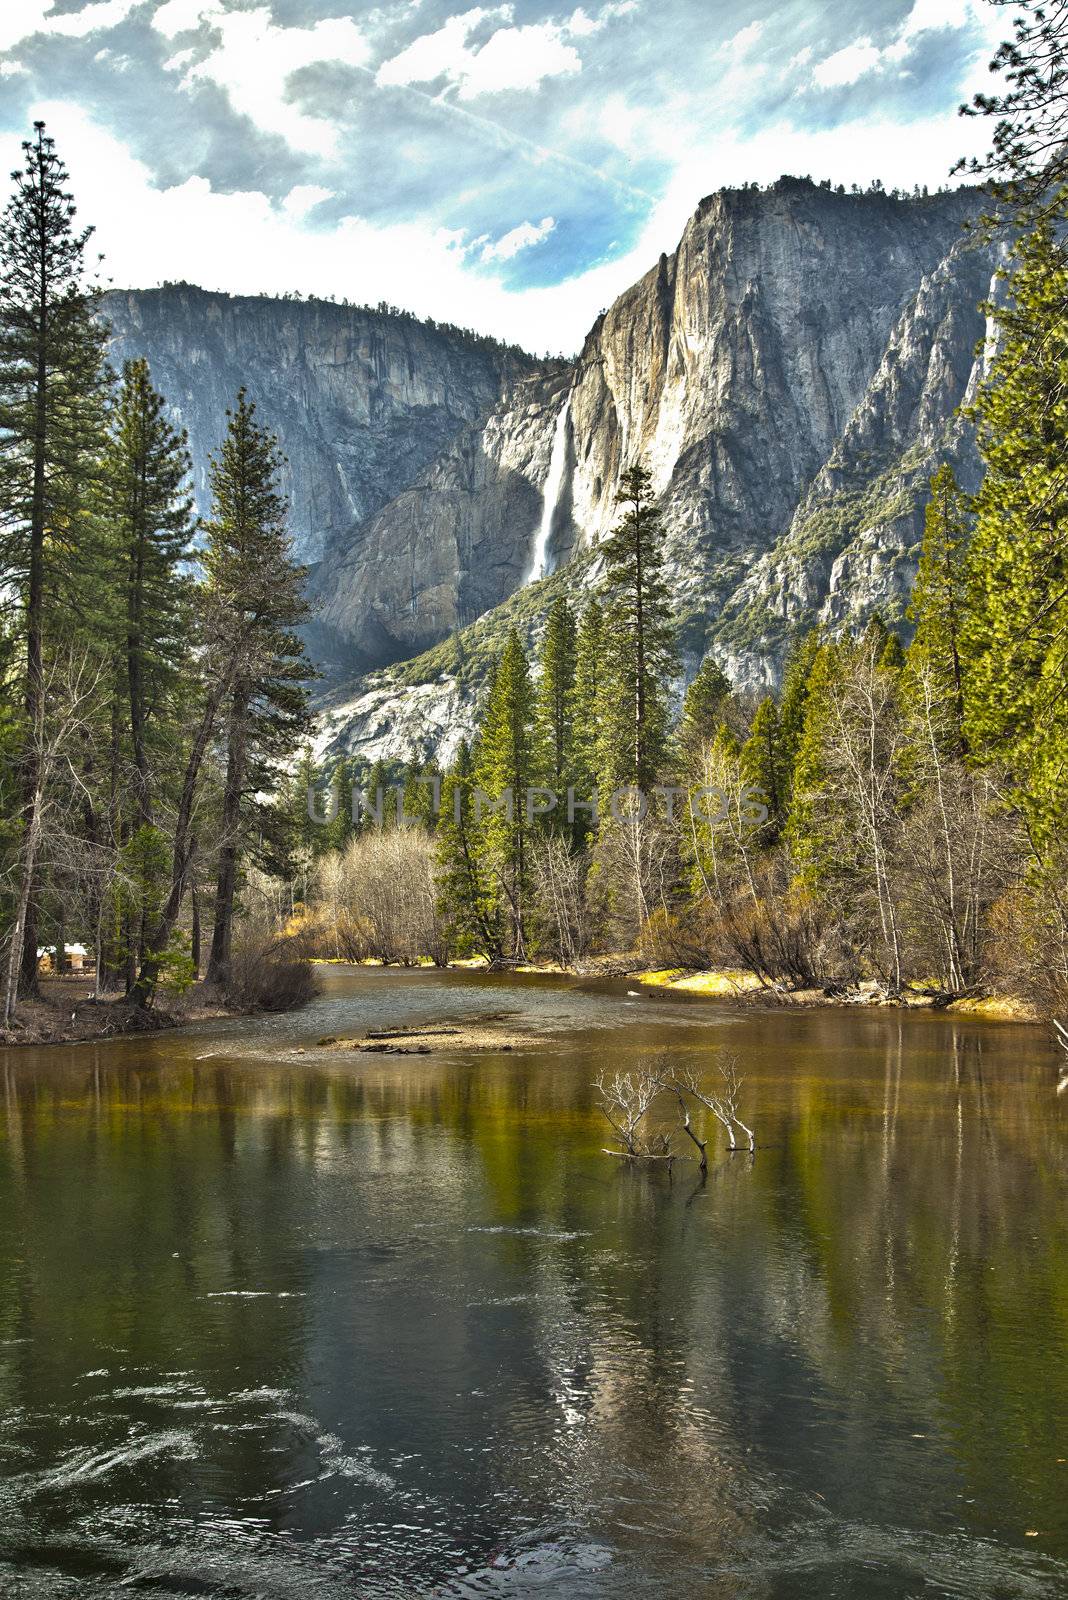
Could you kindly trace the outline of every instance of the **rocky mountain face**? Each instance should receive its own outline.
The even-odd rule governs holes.
[[[597,320],[574,363],[543,363],[404,318],[300,302],[234,301],[185,289],[115,297],[109,307],[120,351],[143,350],[191,433],[202,489],[202,462],[226,398],[244,380],[290,455],[295,526],[306,554],[318,557],[316,651],[333,671],[324,741],[370,757],[442,754],[472,725],[478,680],[497,632],[518,616],[536,632],[541,572],[579,585],[597,578],[596,545],[615,519],[614,497],[622,467],[641,457],[664,506],[667,564],[689,667],[711,649],[738,683],[756,689],[775,681],[791,635],[816,620],[847,628],[878,610],[889,620],[902,619],[918,553],[927,478],[947,455],[968,483],[977,471],[970,434],[956,412],[976,386],[996,249],[963,230],[980,206],[974,190],[907,200],[877,192],[852,196],[787,178],[772,188],[725,191],[700,202],[678,245]],[[390,667],[430,649],[422,664]],[[456,634],[455,661],[441,653]]]
[[[204,515],[209,510],[208,460],[225,430],[225,413],[242,385],[257,404],[264,424],[278,435],[286,463],[283,487],[291,503],[291,524],[296,552],[303,561],[317,563],[329,548],[338,560],[354,535],[387,504],[419,481],[466,427],[483,424],[496,404],[542,366],[522,352],[453,328],[425,323],[403,314],[317,301],[228,296],[182,284],[149,291],[107,293],[103,309],[112,329],[111,360],[117,368],[127,357],[147,356],[156,386],[189,436],[197,510]]]

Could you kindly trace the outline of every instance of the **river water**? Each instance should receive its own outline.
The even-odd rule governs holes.
[[[1044,1597],[1068,1593],[1068,1137],[1055,1057],[1041,1030],[887,1012],[754,1012],[555,979],[331,969],[326,994],[303,1013],[80,1047],[0,1052],[0,1593],[5,1596],[510,1597]],[[762,1143],[754,1158],[717,1151],[704,1184],[693,1164],[637,1172],[608,1157],[590,1082],[599,1070],[663,1059],[709,1071],[721,1048],[736,1052],[746,1076],[741,1102]],[[485,1056],[359,1057],[316,1043],[325,1034],[504,1009],[546,1036],[542,1050]]]

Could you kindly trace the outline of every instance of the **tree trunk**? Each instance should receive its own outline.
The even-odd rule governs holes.
[[[191,935],[191,958],[196,979],[199,980],[200,974],[201,952],[201,923],[200,894],[198,885],[194,882],[191,887],[192,924]]]
[[[250,694],[247,685],[242,683],[235,689],[231,705],[227,747],[227,767],[221,821],[221,845],[219,851],[213,932],[206,979],[208,984],[226,988],[230,975],[233,918],[240,844],[240,813],[247,754],[247,723]]]
[[[148,941],[137,978],[129,997],[132,1004],[144,1009],[151,1007],[162,964],[162,954],[177,923],[197,841],[190,831],[200,771],[215,724],[221,702],[228,686],[228,677],[220,674],[206,700],[187,760],[174,828],[173,840],[171,886],[168,898]]]

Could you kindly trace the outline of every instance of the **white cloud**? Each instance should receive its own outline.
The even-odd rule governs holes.
[[[765,31],[765,22],[758,19],[745,26],[729,39],[721,47],[721,52],[726,54],[741,55],[749,52]]]
[[[901,63],[912,51],[922,34],[949,28],[977,30],[989,43],[1000,37],[1004,27],[996,13],[989,5],[978,9],[973,0],[914,0],[914,4],[889,44],[880,49],[869,37],[863,37],[825,58],[814,67],[811,82],[818,88],[825,89],[851,85],[870,73]],[[808,50],[795,57],[791,65],[805,65],[813,52]],[[898,77],[908,76],[908,72],[897,72]]]
[[[546,78],[573,74],[581,70],[581,57],[567,38],[573,32],[582,37],[602,25],[579,10],[569,22],[497,28],[480,48],[471,48],[467,42],[478,27],[487,20],[511,20],[511,6],[502,6],[489,10],[479,7],[451,18],[435,33],[421,36],[379,67],[376,80],[382,86],[425,84],[444,78],[462,101],[507,91],[536,89]]]
[[[278,27],[272,22],[269,8],[259,7],[252,10],[228,13],[201,7],[201,13],[221,35],[220,45],[185,74],[183,88],[208,80],[224,90],[234,110],[249,117],[261,130],[282,136],[295,151],[329,157],[335,153],[338,130],[331,122],[299,108],[287,98],[290,76],[300,68],[323,61],[351,66],[364,66],[368,56],[368,44],[350,17],[321,19],[309,28]],[[181,65],[183,51],[167,64],[173,67]]]
[[[851,85],[863,76],[879,68],[883,58],[883,52],[873,44],[869,38],[862,38],[827,57],[813,69],[812,80],[819,88],[831,88]]]
[[[22,41],[40,33],[71,38],[83,38],[94,32],[115,27],[125,20],[140,0],[101,0],[83,7],[79,12],[51,15],[55,0],[9,0],[0,14],[0,51],[6,51]]]
[[[282,208],[286,215],[295,219],[302,219],[319,204],[334,197],[334,191],[315,184],[295,185],[285,197]]]
[[[170,39],[180,33],[194,30],[206,19],[219,15],[223,9],[220,0],[166,0],[153,14],[152,27]]]
[[[19,62],[11,61],[2,61],[0,64],[0,77],[12,77],[27,74],[27,68]]]
[[[556,220],[550,216],[542,219],[539,224],[525,222],[512,229],[494,243],[485,245],[481,251],[480,258],[483,262],[504,261],[510,260],[521,251],[537,244],[547,237],[556,227]]]
[[[863,185],[879,174],[889,186],[940,182],[970,132],[980,149],[987,131],[945,115],[906,126],[873,122],[803,133],[785,121],[749,139],[719,134],[704,151],[681,156],[667,191],[626,253],[553,286],[509,291],[480,261],[486,241],[416,223],[378,224],[347,216],[330,231],[304,226],[309,184],[278,208],[261,192],[216,193],[202,177],[162,190],[122,143],[69,103],[36,106],[32,114],[46,119],[62,150],[71,152],[72,180],[81,218],[94,223],[109,275],[124,286],[149,286],[164,276],[240,293],[279,293],[296,288],[313,295],[345,294],[370,304],[385,299],[421,315],[458,322],[517,342],[532,350],[575,350],[599,311],[654,265],[660,251],[672,251],[699,198],[722,186],[773,181],[785,168]]]

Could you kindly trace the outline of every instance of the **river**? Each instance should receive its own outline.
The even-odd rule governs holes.
[[[0,1593],[26,1599],[97,1595],[261,1597],[602,1596],[799,1597],[1043,1597],[1068,1593],[1068,1094],[1056,1096],[1057,1061],[1041,1029],[884,1011],[754,1011],[561,979],[337,969],[307,1011],[94,1045],[4,1051],[0,1155]],[[758,1154],[715,1154],[705,1183],[692,1163],[636,1171],[609,1157],[591,1083],[597,1071],[664,1058],[708,1072],[723,1047],[738,1054]],[[367,1058],[316,1043],[329,1034],[503,1009],[546,1037],[536,1052]]]

